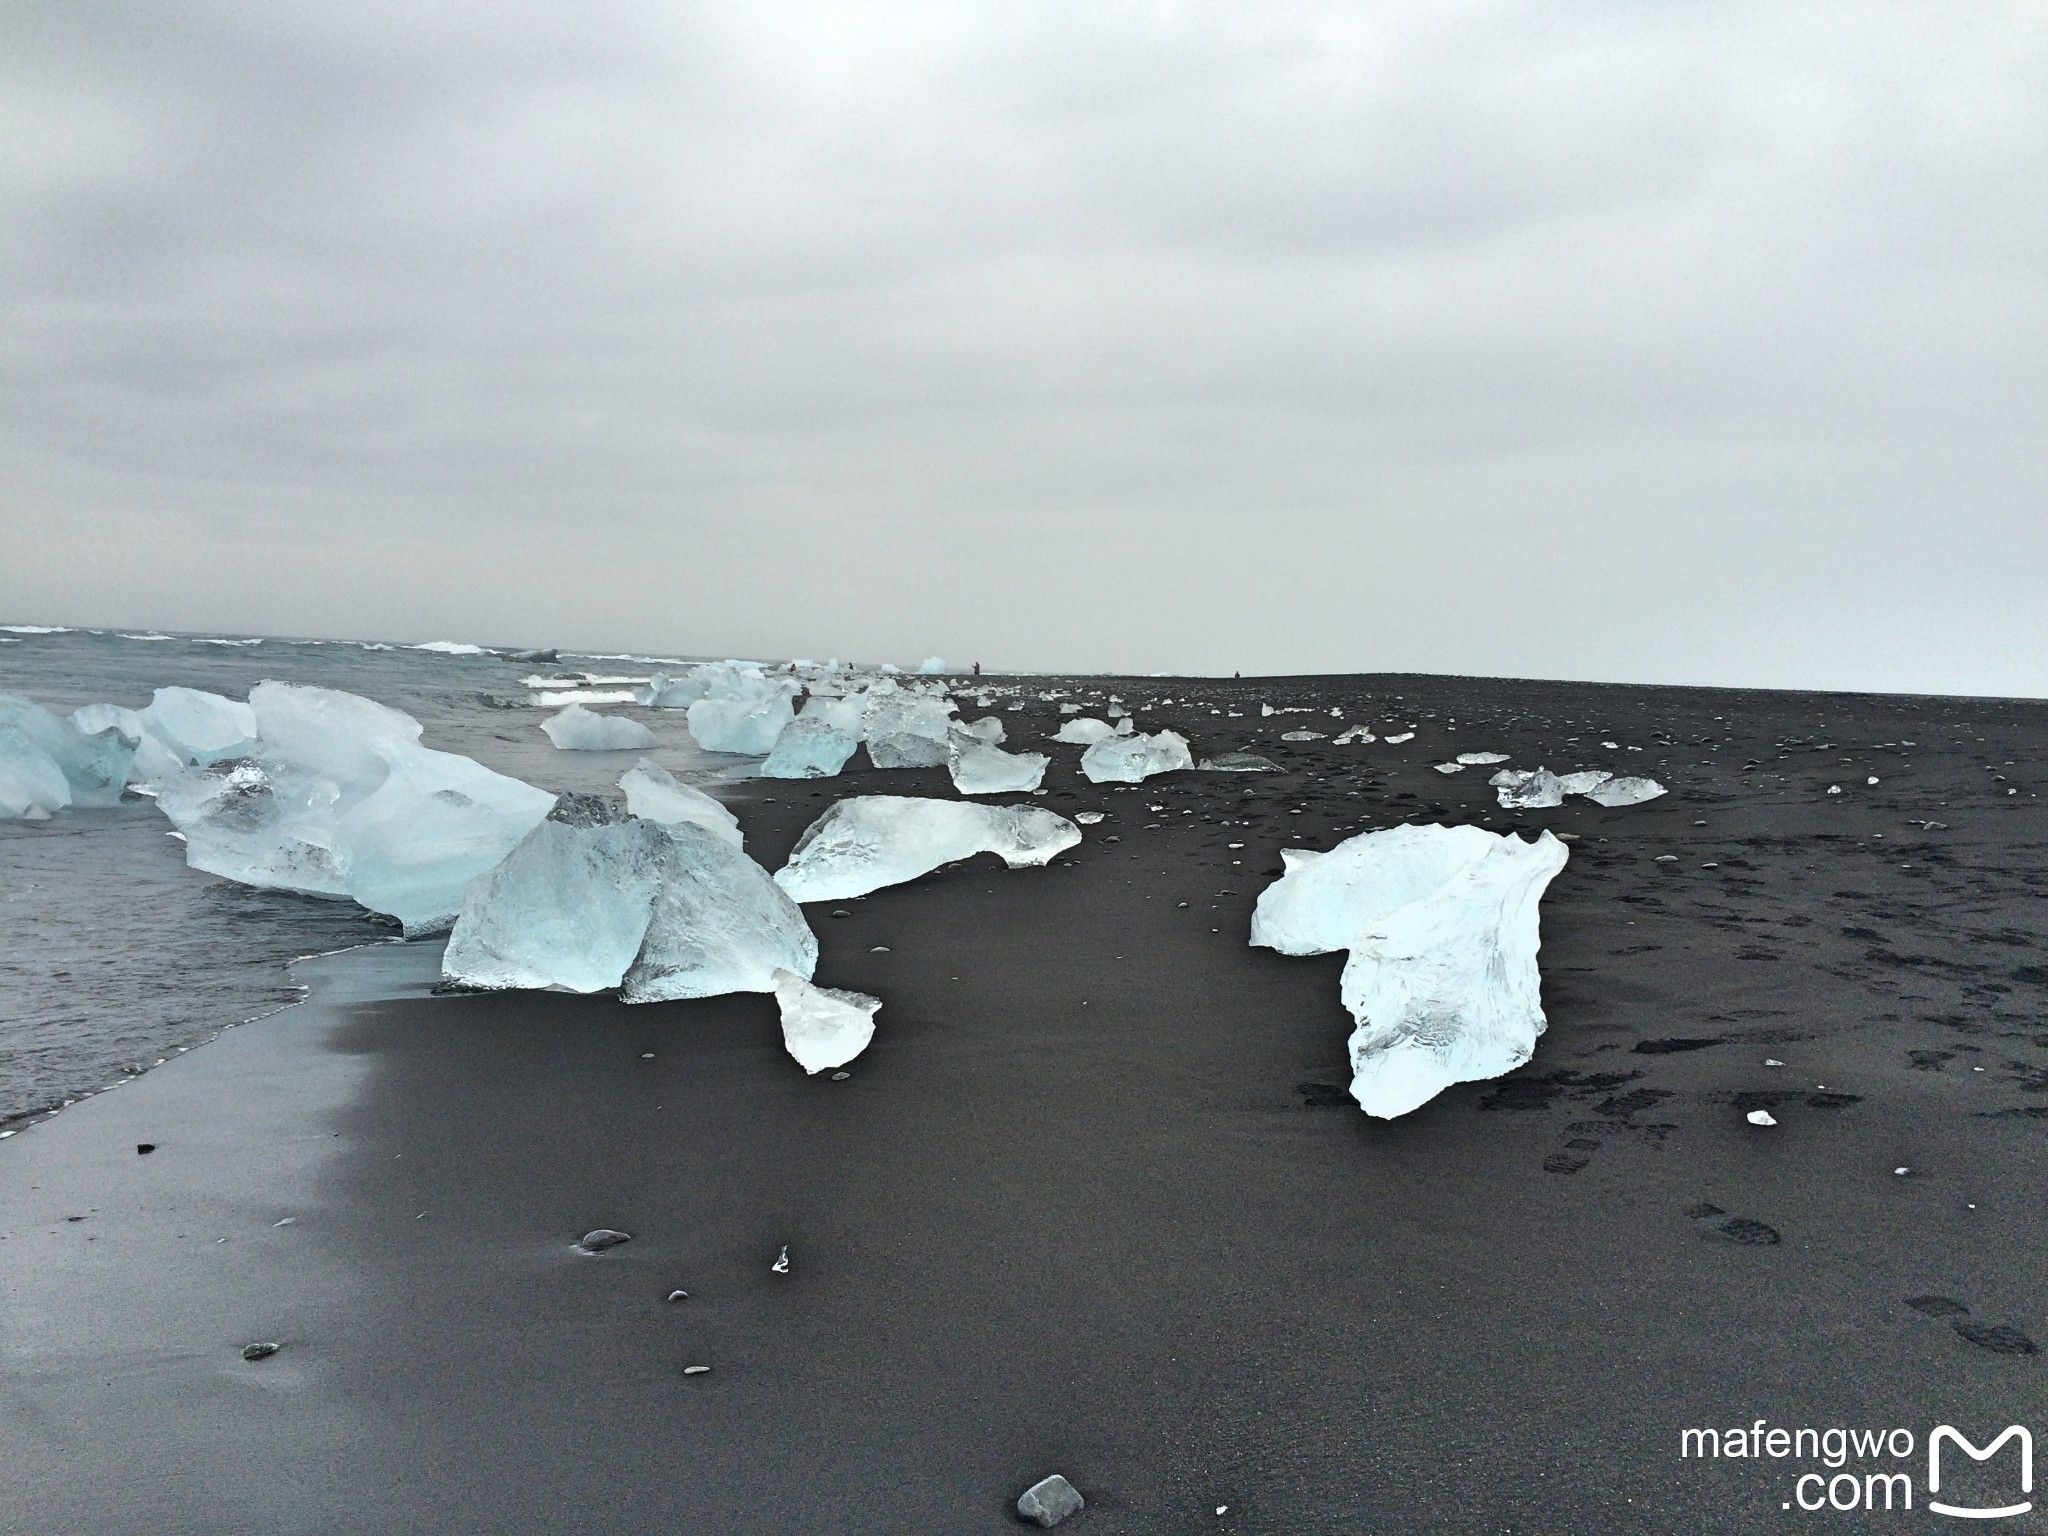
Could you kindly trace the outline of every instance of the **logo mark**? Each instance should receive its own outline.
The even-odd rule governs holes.
[[[1927,1488],[1930,1495],[1940,1490],[1942,1442],[1947,1439],[1974,1461],[1983,1462],[1991,1458],[2010,1440],[2018,1439],[2021,1469],[2020,1492],[2030,1495],[2033,1489],[2032,1443],[2029,1430],[2019,1425],[2010,1425],[1986,1447],[1981,1450],[1952,1426],[1944,1424],[1937,1427],[1928,1438],[1929,1467]],[[2030,1500],[1995,1508],[1957,1506],[1930,1499],[1928,1510],[1947,1516],[1975,1519],[1998,1519],[2024,1514],[2034,1508]]]

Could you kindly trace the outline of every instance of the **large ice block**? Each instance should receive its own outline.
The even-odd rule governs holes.
[[[824,716],[807,713],[798,716],[782,729],[767,757],[757,771],[761,777],[788,779],[826,778],[837,775],[858,747],[858,740]]]
[[[698,825],[738,847],[743,846],[743,835],[734,814],[714,797],[681,782],[651,760],[644,757],[618,781],[625,794],[630,815],[665,824],[688,823]]]
[[[948,738],[948,769],[955,788],[963,794],[980,794],[1026,792],[1039,788],[1050,760],[1048,756],[1033,753],[1013,754],[1005,752],[980,735],[955,726]]]
[[[469,887],[442,964],[448,979],[474,987],[545,987],[589,993],[617,988],[630,1003],[714,996],[737,991],[771,992],[778,972],[808,977],[816,966],[816,943],[800,911],[763,870],[723,836],[691,822],[660,823],[629,816],[590,797],[564,796],[562,805],[493,870]]]
[[[408,936],[437,932],[454,921],[467,883],[493,866],[550,812],[556,797],[460,756],[420,747],[418,722],[375,701],[328,689],[265,681],[250,692],[257,733],[252,753],[240,761],[189,769],[159,789],[158,805],[185,836],[188,864],[247,884],[325,896],[347,896],[399,920]]]
[[[872,764],[879,769],[943,766],[948,761],[948,738],[955,706],[941,693],[920,692],[917,686],[885,678],[877,680],[867,691],[863,717],[863,734]]]
[[[620,716],[602,715],[572,701],[557,714],[542,722],[541,727],[557,749],[587,751],[639,750],[655,746],[655,738],[651,730],[642,723]]]
[[[1169,729],[1149,735],[1113,736],[1097,742],[1083,754],[1081,765],[1084,776],[1091,782],[1139,782],[1158,773],[1193,768],[1194,761],[1186,739]]]
[[[1526,1064],[1546,1023],[1540,999],[1538,905],[1542,892],[1568,859],[1566,847],[1545,831],[1532,843],[1504,836],[1484,859],[1459,871],[1434,893],[1360,925],[1341,979],[1342,1001],[1358,1022],[1349,1042],[1353,1096],[1369,1114],[1387,1119],[1408,1113],[1454,1083],[1497,1077]]]
[[[755,667],[726,667],[722,676],[713,676],[708,694],[688,707],[689,730],[699,746],[708,751],[764,756],[772,750],[778,736],[794,717],[791,698],[798,685],[793,679],[767,676]]]
[[[1605,807],[1618,807],[1639,804],[1659,797],[1667,793],[1666,788],[1653,779],[1646,777],[1622,776],[1610,778],[1583,792],[1585,797]]]
[[[1565,846],[1545,831],[1533,844],[1472,827],[1410,826],[1357,835],[1324,854],[1283,851],[1284,875],[1259,896],[1250,942],[1296,955],[1349,950],[1340,995],[1357,1023],[1350,1041],[1354,1097],[1367,1112],[1386,1119],[1407,1113],[1454,1082],[1501,1075],[1527,1062],[1544,1027],[1537,962],[1539,896],[1568,858]]]
[[[911,880],[940,867],[985,852],[996,853],[1011,868],[1038,866],[1082,840],[1079,828],[1063,817],[1036,807],[994,806],[917,797],[863,796],[839,801],[805,831],[775,881],[797,901],[842,899]]]
[[[26,698],[0,693],[0,819],[41,819],[66,806],[109,806],[118,802],[126,786],[136,745],[117,728],[108,727],[87,735],[70,719],[56,716]]]

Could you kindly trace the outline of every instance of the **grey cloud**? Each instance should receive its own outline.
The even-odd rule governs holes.
[[[466,623],[466,638],[769,653],[958,654],[1028,666],[1331,670],[1388,667],[1643,679],[2048,692],[2048,619],[2019,573],[2042,559],[2044,357],[2048,49],[2026,5],[1388,6],[93,5],[14,7],[4,54],[8,512],[0,602],[19,617],[408,635]]]

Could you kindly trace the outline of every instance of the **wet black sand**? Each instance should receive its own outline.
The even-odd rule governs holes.
[[[805,1078],[782,1052],[768,998],[639,1007],[575,998],[426,996],[432,954],[398,945],[308,968],[320,995],[0,1145],[0,1529],[48,1531],[949,1531],[1012,1529],[1015,1494],[1058,1469],[1090,1498],[1076,1531],[1788,1531],[1855,1519],[1781,1511],[1805,1462],[1681,1460],[1681,1429],[1745,1424],[2047,1430],[2048,1254],[2048,980],[2039,705],[1377,678],[1117,685],[1209,751],[1249,746],[1288,766],[1277,776],[1179,775],[1120,792],[1077,781],[1077,748],[1056,748],[1047,806],[1109,811],[1082,847],[1042,872],[966,865],[863,900],[813,906],[822,981],[882,995],[879,1036],[845,1083]],[[1250,904],[1289,842],[1314,847],[1402,815],[1577,834],[1543,909],[1546,1034],[1530,1067],[1383,1125],[1348,1107],[1338,958],[1291,960],[1244,946]],[[1675,793],[1640,808],[1499,812],[1480,769],[1445,778],[1428,764],[1490,748],[1524,765],[1654,772]],[[740,810],[752,851],[772,867],[829,796],[945,790],[937,771],[760,787]],[[1420,726],[1406,746],[1277,743],[1279,730]],[[600,1225],[634,1241],[593,1259],[568,1245]],[[1053,705],[1033,700],[1011,743],[1054,727]],[[1259,718],[1260,701],[1346,713]],[[344,986],[399,994],[351,1005]]]

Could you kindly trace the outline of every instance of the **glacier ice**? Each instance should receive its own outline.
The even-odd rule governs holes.
[[[139,713],[143,728],[188,764],[199,765],[246,756],[257,737],[257,726],[252,705],[201,690],[174,686],[155,689],[151,704]]]
[[[1508,754],[1485,751],[1476,751],[1457,754],[1456,761],[1461,764],[1470,766],[1489,765],[1501,763],[1508,761]]]
[[[1283,850],[1284,875],[1259,896],[1250,942],[1293,955],[1349,950],[1340,996],[1357,1023],[1350,1041],[1353,1096],[1368,1113],[1386,1119],[1406,1114],[1455,1082],[1498,1076],[1527,1062],[1544,1027],[1537,966],[1539,898],[1569,854],[1547,831],[1531,843],[1472,827],[1410,826],[1357,835],[1322,855]]]
[[[1563,803],[1564,793],[1557,775],[1540,766],[1517,784],[1499,786],[1496,792],[1498,804],[1505,808],[1540,809],[1557,807]]]
[[[956,728],[979,737],[991,745],[1000,746],[1006,739],[1005,727],[998,717],[992,715],[970,722],[956,722]],[[986,707],[986,702],[982,701],[977,707]]]
[[[1037,753],[1010,754],[977,733],[956,726],[949,734],[947,764],[954,787],[963,794],[1026,792],[1039,788],[1051,758]]]
[[[799,902],[853,897],[916,878],[939,867],[984,852],[997,853],[1011,869],[1042,865],[1082,839],[1075,824],[1049,811],[1029,806],[996,806],[919,797],[863,796],[840,800],[804,832],[775,881]]]
[[[1199,771],[1214,772],[1278,772],[1283,771],[1277,763],[1257,754],[1246,752],[1225,752],[1202,760],[1198,765]]]
[[[777,969],[772,976],[787,1052],[810,1074],[842,1066],[862,1053],[875,1035],[874,1014],[881,1005],[879,999],[857,992],[816,986],[802,976],[785,969]]]
[[[701,827],[737,847],[743,846],[743,836],[733,812],[715,798],[681,782],[650,759],[643,758],[617,782],[625,794],[629,815],[664,824],[690,823]]]
[[[654,746],[656,738],[646,725],[624,717],[601,715],[584,707],[581,703],[573,702],[541,724],[541,728],[558,749],[586,751],[640,750]]]
[[[118,803],[126,785],[135,752],[134,742],[113,726],[88,734],[70,719],[56,716],[26,698],[0,693],[0,819],[42,819],[67,806],[102,807]]]
[[[686,709],[709,693],[711,681],[721,669],[715,664],[707,663],[694,668],[682,679],[673,679],[665,671],[655,670],[646,684],[635,689],[633,695],[635,701],[644,706],[671,709]]]
[[[1106,721],[1087,717],[1078,717],[1063,721],[1059,730],[1051,739],[1062,743],[1089,746],[1118,734],[1117,728]]]
[[[1347,745],[1355,743],[1371,743],[1378,740],[1367,725],[1360,724],[1348,728],[1333,739],[1333,745]]]
[[[700,747],[708,751],[764,756],[772,750],[777,738],[794,717],[791,699],[798,686],[794,679],[767,676],[757,667],[727,666],[722,675],[711,678],[707,694],[688,707],[688,728]]]
[[[1646,777],[1625,776],[1612,778],[1584,792],[1584,796],[1605,807],[1617,807],[1638,804],[1657,798],[1667,793],[1666,788],[1653,779]]]
[[[1458,762],[1446,762],[1433,765],[1435,770],[1441,774],[1449,775],[1458,773],[1463,771],[1465,765]]]
[[[1162,730],[1154,734],[1107,738],[1089,747],[1081,761],[1082,773],[1091,782],[1138,782],[1156,774],[1193,767],[1193,759],[1185,739],[1172,730]]]
[[[798,718],[818,719],[837,729],[856,743],[862,739],[865,700],[862,696],[836,697],[822,694],[814,690],[806,699]]]
[[[564,796],[554,812],[467,890],[442,963],[448,980],[477,988],[553,988],[583,993],[619,988],[626,1003],[773,991],[778,971],[808,977],[816,966],[817,944],[795,903],[731,841],[693,822],[660,823],[629,816],[593,797]]]
[[[877,769],[932,767],[944,765],[948,759],[948,740],[955,705],[941,693],[925,692],[918,686],[880,678],[867,691],[863,719],[863,733],[870,759]]]
[[[784,727],[757,772],[764,778],[798,779],[832,777],[839,773],[858,747],[858,739],[821,714],[804,713],[797,716]]]
[[[322,896],[347,897],[399,920],[409,936],[439,931],[455,919],[466,883],[493,866],[551,811],[556,796],[485,768],[471,759],[419,746],[420,725],[405,714],[362,697],[323,688],[265,682],[250,691],[258,738],[248,757],[190,769],[160,787],[157,804],[185,837],[187,864],[246,884]]]
[[[927,675],[937,675],[946,673],[947,667],[943,658],[935,656],[924,660],[917,669],[920,674]]]
[[[1569,857],[1565,845],[1544,831],[1533,844],[1505,836],[1484,859],[1457,872],[1433,894],[1359,927],[1339,985],[1342,1001],[1358,1022],[1348,1046],[1354,1073],[1351,1092],[1367,1113],[1386,1119],[1408,1113],[1454,1083],[1496,1077],[1527,1063],[1546,1024],[1540,999],[1538,903],[1544,890]]]
[[[1590,770],[1567,773],[1558,777],[1559,788],[1567,795],[1585,795],[1613,778],[1610,772],[1597,770]]]

